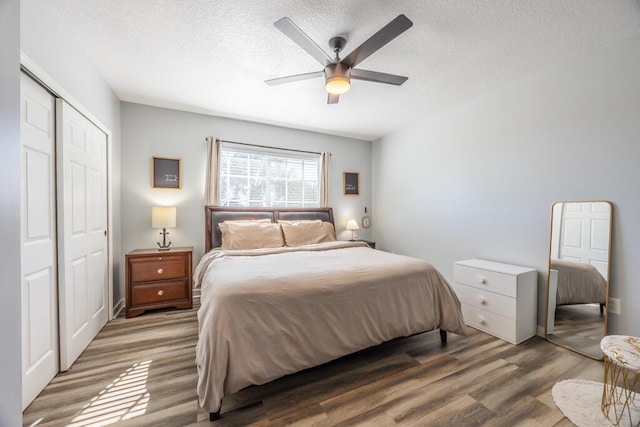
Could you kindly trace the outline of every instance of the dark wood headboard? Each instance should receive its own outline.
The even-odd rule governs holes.
[[[253,208],[231,207],[205,206],[205,222],[206,226],[205,247],[205,252],[209,251],[213,248],[220,247],[221,243],[221,233],[218,224],[227,220],[266,219],[267,218],[274,222],[278,220],[314,220],[319,219],[334,224],[333,212],[332,208]]]

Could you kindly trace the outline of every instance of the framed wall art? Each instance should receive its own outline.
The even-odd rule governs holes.
[[[152,159],[152,187],[155,188],[181,189],[181,159],[177,158],[154,157]]]
[[[343,183],[344,195],[359,195],[359,173],[351,172],[343,172]]]

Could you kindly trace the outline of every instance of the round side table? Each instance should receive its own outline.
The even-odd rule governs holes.
[[[629,418],[630,423],[634,426],[632,418],[631,408],[635,403],[636,394],[640,389],[640,338],[620,335],[611,335],[603,337],[600,345],[604,355],[604,384],[601,405],[602,413],[618,427],[626,414]]]

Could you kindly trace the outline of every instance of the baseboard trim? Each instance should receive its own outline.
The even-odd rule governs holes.
[[[201,288],[199,287],[197,288],[193,288],[192,291],[192,297],[195,302],[196,300],[199,302],[201,295]]]
[[[125,302],[124,298],[120,300],[119,300],[114,307],[113,312],[113,317],[114,319],[118,317],[124,309],[125,307]]]
[[[545,326],[537,325],[537,335],[543,338],[545,338],[544,327]]]

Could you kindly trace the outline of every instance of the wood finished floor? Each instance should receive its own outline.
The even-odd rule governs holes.
[[[197,333],[196,308],[189,310],[178,310],[150,313],[131,319],[118,318],[108,324],[68,372],[58,375],[24,413],[24,426],[83,426],[106,425],[129,426],[276,426],[285,425],[308,426],[386,426],[397,425],[420,426],[512,426],[516,425],[557,426],[572,425],[555,406],[551,394],[552,384],[562,379],[576,378],[602,381],[602,364],[549,343],[537,337],[515,346],[470,328],[467,338],[450,334],[448,345],[441,346],[437,331],[386,343],[316,368],[283,378],[262,386],[248,388],[224,399],[221,420],[209,424],[208,414],[198,408],[196,390],[197,374],[194,362]]]
[[[577,349],[596,358],[602,358],[603,354],[600,347],[600,343],[604,335],[604,329],[605,315],[600,313],[600,309],[598,304],[579,304],[575,305],[566,305],[556,307],[554,326],[554,334],[550,338],[552,341],[571,348]]]

